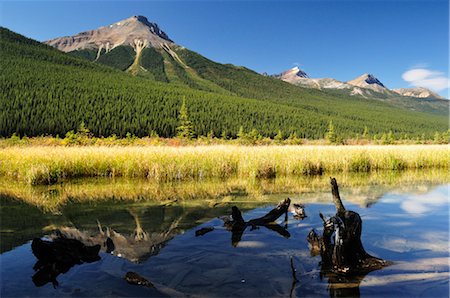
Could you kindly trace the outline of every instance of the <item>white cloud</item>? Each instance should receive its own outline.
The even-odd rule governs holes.
[[[429,88],[434,91],[439,92],[448,88],[449,88],[450,82],[449,78],[446,77],[443,72],[441,72],[424,68],[416,68],[407,71],[403,73],[402,78],[412,86]]]

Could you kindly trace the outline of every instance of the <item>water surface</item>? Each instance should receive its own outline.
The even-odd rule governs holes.
[[[375,183],[376,179],[366,183],[342,183],[341,192],[346,208],[359,213],[363,221],[362,241],[365,248],[372,255],[392,261],[393,265],[366,275],[349,278],[337,277],[320,269],[320,256],[311,256],[306,237],[312,228],[320,232],[322,225],[319,212],[329,215],[336,213],[327,184],[328,177],[322,177],[324,183],[307,182],[312,188],[304,187],[293,193],[283,193],[281,185],[276,186],[264,185],[264,193],[245,191],[241,188],[229,190],[226,195],[220,194],[216,197],[166,200],[124,200],[110,194],[101,200],[75,199],[84,195],[78,189],[99,189],[80,182],[76,192],[52,188],[42,191],[35,189],[22,192],[18,190],[1,192],[1,296],[59,297],[64,296],[229,296],[253,297],[258,296],[334,296],[447,297],[449,293],[449,220],[448,183],[422,180],[411,183],[408,179],[393,183]],[[100,230],[123,240],[112,254],[102,250],[99,261],[74,266],[67,272],[56,277],[59,284],[55,289],[51,282],[38,287],[33,282],[33,267],[37,260],[31,251],[30,242],[35,237],[49,237],[56,229],[94,243],[103,240]],[[307,217],[300,221],[289,214],[287,222],[282,218],[278,219],[279,229],[246,229],[239,242],[232,241],[232,234],[223,227],[223,221],[218,217],[230,214],[232,205],[241,209],[246,220],[264,215],[285,197],[290,197],[294,203],[304,203]],[[155,290],[127,284],[123,277],[127,271],[137,272],[155,284]],[[195,231],[204,227],[214,227],[212,231],[196,238]],[[293,283],[290,261],[292,257],[299,283]],[[94,193],[86,192],[86,196],[93,197]]]

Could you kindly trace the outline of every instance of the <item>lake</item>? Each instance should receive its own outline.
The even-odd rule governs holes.
[[[336,212],[331,196],[328,177],[303,178],[298,180],[258,181],[199,181],[183,184],[155,185],[139,180],[113,181],[87,180],[47,187],[31,187],[0,180],[1,218],[1,297],[124,296],[205,296],[212,297],[235,296],[249,297],[264,296],[332,296],[449,297],[449,229],[448,172],[416,173],[400,174],[382,173],[365,176],[336,176],[345,207],[360,214],[363,222],[362,243],[369,254],[394,262],[389,266],[362,276],[336,276],[321,268],[321,258],[311,254],[306,237],[312,228],[320,232],[323,226],[318,212],[331,216]],[[91,244],[102,243],[108,234],[115,243],[115,250],[109,254],[103,246],[99,260],[74,266],[53,278],[33,278],[37,273],[33,268],[37,260],[31,249],[31,240],[36,237],[45,239],[54,236],[57,230]],[[263,215],[288,196],[294,203],[304,203],[307,217],[297,220],[290,212],[286,220],[282,215],[274,228],[247,228],[239,239],[226,229],[220,217],[230,215],[232,206],[238,206],[246,221]],[[128,271],[135,272],[151,281],[156,287],[150,288],[128,284],[123,278]],[[214,228],[203,235],[195,235],[201,228]],[[291,259],[297,277],[299,282],[293,282]]]

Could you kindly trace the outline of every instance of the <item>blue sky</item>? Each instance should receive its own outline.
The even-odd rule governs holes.
[[[200,1],[167,1],[2,1],[0,9],[0,25],[40,41],[52,38],[76,33],[112,23],[136,14],[145,15],[151,21],[157,22],[160,26],[174,41],[215,61],[245,66],[259,72],[277,73],[297,65],[313,77],[331,77],[344,81],[352,79],[366,72],[374,74],[389,88],[407,87],[411,84],[430,86],[448,98],[446,87],[449,62],[448,54],[449,46],[449,3],[445,0],[408,1],[404,0],[380,1],[363,0],[357,1]]]

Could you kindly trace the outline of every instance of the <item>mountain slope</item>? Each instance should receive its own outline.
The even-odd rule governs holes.
[[[345,96],[353,96],[383,100],[399,107],[419,111],[430,112],[443,115],[447,113],[448,108],[445,103],[431,101],[419,102],[415,99],[404,98],[398,94],[389,90],[377,79],[371,75],[366,74],[356,79],[346,83],[329,78],[323,79],[312,79],[297,67],[274,76],[282,80],[298,86],[310,89],[318,89],[325,92],[319,92],[288,86],[243,67],[237,67],[230,64],[224,65],[210,60],[197,53],[178,45],[168,37],[166,33],[161,30],[157,24],[150,22],[143,16],[134,16],[116,23],[72,36],[53,39],[46,43],[70,54],[126,71],[134,75],[158,81],[180,85],[195,89],[229,95],[233,95],[277,101],[304,107],[303,101],[316,100],[315,104],[320,106],[320,102],[323,97],[338,99],[342,101]],[[320,108],[330,109],[326,104]]]
[[[94,134],[101,136],[115,134],[123,136],[128,132],[140,136],[146,136],[153,130],[165,137],[174,136],[178,122],[177,118],[182,99],[186,98],[191,121],[197,134],[204,135],[213,130],[216,135],[227,134],[234,137],[242,125],[246,131],[254,128],[266,136],[274,136],[280,128],[285,135],[295,132],[299,136],[310,138],[323,138],[328,122],[332,119],[338,133],[344,137],[360,133],[367,127],[371,133],[382,133],[391,130],[399,136],[405,134],[412,136],[431,135],[436,131],[447,130],[447,117],[406,111],[381,102],[328,95],[319,91],[303,89],[273,78],[264,77],[244,68],[215,63],[189,50],[177,48],[176,53],[186,66],[182,66],[179,61],[172,64],[180,67],[177,71],[183,71],[187,81],[217,87],[221,92],[205,92],[172,83],[160,83],[150,79],[136,77],[124,72],[63,53],[55,49],[1,28],[0,49],[1,58],[0,95],[0,135],[7,136],[14,133],[31,136],[47,134],[64,135],[68,130],[76,129],[83,120]]]

